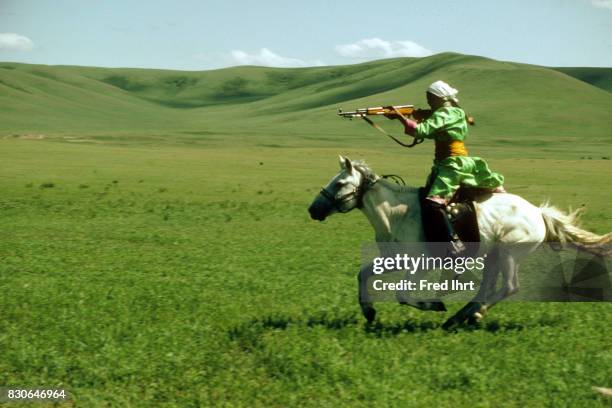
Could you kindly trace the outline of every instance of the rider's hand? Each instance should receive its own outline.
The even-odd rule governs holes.
[[[389,112],[384,114],[384,116],[388,119],[397,119],[400,117],[397,110],[394,106],[384,107],[389,110]]]

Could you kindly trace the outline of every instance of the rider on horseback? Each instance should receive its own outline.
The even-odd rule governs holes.
[[[427,101],[433,111],[430,117],[418,123],[405,117],[398,112],[388,118],[400,118],[405,128],[405,133],[419,139],[433,139],[435,143],[435,156],[432,169],[426,184],[427,196],[423,201],[422,210],[429,226],[443,225],[445,230],[442,236],[427,236],[429,241],[438,241],[451,242],[452,248],[451,252],[456,255],[462,252],[465,247],[455,232],[446,214],[445,207],[461,185],[491,189],[502,193],[504,177],[500,174],[490,171],[485,161],[478,157],[470,157],[463,142],[468,132],[466,113],[459,107],[457,95],[458,91],[443,81],[436,81],[426,90]],[[426,227],[426,236],[429,231]]]

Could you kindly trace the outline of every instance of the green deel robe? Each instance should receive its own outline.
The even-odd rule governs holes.
[[[500,174],[491,171],[485,161],[478,157],[462,156],[452,156],[438,159],[434,159],[432,169],[427,182],[429,187],[428,197],[435,196],[449,200],[461,184],[473,187],[496,188],[503,185],[504,177]],[[419,138],[434,139],[436,143],[454,140],[464,141],[468,131],[468,127],[465,113],[460,107],[439,107],[429,118],[418,124],[416,128],[415,137]]]

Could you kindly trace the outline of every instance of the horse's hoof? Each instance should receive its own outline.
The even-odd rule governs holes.
[[[422,310],[427,311],[432,311],[443,312],[447,311],[447,310],[443,302],[439,301],[433,302],[426,302],[421,301],[417,302],[416,307]],[[405,302],[401,303],[400,301],[400,304],[409,304]]]
[[[468,324],[472,325],[476,325],[480,323],[484,318],[486,314],[488,309],[487,305],[482,305],[479,310],[473,313],[468,319]]]
[[[471,318],[479,322],[484,318],[487,313],[488,309],[488,306],[486,305],[482,305],[479,310],[475,312],[472,314]]]
[[[481,313],[477,312],[468,318],[467,324],[471,326],[475,326],[479,324],[484,317]]]
[[[430,310],[439,312],[443,312],[447,311],[447,310],[444,303],[442,302],[432,302],[432,307]]]
[[[442,325],[442,329],[443,329],[447,331],[454,331],[460,324],[460,323],[457,319],[451,318],[450,318]]]
[[[376,315],[376,311],[374,308],[370,307],[366,307],[362,309],[363,316],[364,316],[368,323],[372,323],[375,319]]]

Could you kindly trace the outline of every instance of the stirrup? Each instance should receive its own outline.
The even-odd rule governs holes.
[[[467,249],[464,243],[456,236],[450,241],[450,245],[449,254],[453,257],[457,257],[462,255]]]

